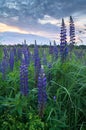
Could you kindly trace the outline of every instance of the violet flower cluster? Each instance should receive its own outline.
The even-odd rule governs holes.
[[[47,99],[47,95],[46,91],[47,81],[44,71],[44,70],[45,69],[41,68],[38,79],[38,99],[39,113],[40,117],[43,117],[44,110]]]
[[[10,63],[10,70],[13,71],[14,65],[14,52],[12,48],[10,51],[10,52],[9,65]]]
[[[51,41],[50,43],[49,50],[49,54],[53,54],[53,46],[51,45]]]
[[[60,38],[61,36],[60,42],[61,40],[60,45],[60,49],[61,61],[64,62],[68,54],[67,40],[65,39],[67,39],[66,36],[66,27],[64,21],[64,19],[62,19],[61,33],[59,34],[61,34]]]
[[[69,31],[70,35],[70,53],[73,49],[73,47],[75,43],[75,29],[74,22],[72,16],[70,16],[70,33]]]
[[[8,51],[6,47],[3,48],[4,57],[8,57]]]
[[[28,94],[28,68],[25,62],[25,60],[24,58],[20,67],[20,90],[22,95],[27,96]]]
[[[22,50],[19,46],[17,49],[17,60],[20,60],[21,62],[22,58]]]
[[[23,55],[24,53],[25,62],[28,66],[30,63],[30,53],[28,48],[27,45],[24,45],[22,49]]]
[[[72,16],[70,16],[70,44],[74,45],[75,43],[75,29],[74,22]]]
[[[35,40],[34,53],[34,61],[35,73],[35,79],[37,84],[37,81],[39,73],[41,67],[41,63],[39,55],[38,47],[36,43],[36,42]]]

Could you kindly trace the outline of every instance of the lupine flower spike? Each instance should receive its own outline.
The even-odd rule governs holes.
[[[49,54],[53,54],[53,47],[50,41],[49,52]]]
[[[75,29],[74,22],[72,16],[70,16],[70,50],[72,50],[75,43]]]
[[[34,53],[34,61],[35,73],[35,77],[36,84],[37,86],[37,82],[39,73],[41,67],[41,63],[39,55],[38,47],[36,42],[35,40]]]
[[[60,32],[61,36],[60,48],[60,52],[61,58],[62,63],[65,61],[68,54],[68,50],[66,38],[66,29],[64,21],[64,19],[62,19],[61,34]]]
[[[10,57],[9,62],[10,66],[10,70],[13,71],[14,65],[14,52],[12,48],[10,51]]]
[[[26,64],[29,65],[30,63],[30,54],[27,44],[24,44],[22,49],[22,53],[23,52]]]
[[[27,96],[28,94],[28,68],[25,62],[25,59],[23,57],[22,63],[20,67],[20,90],[22,95]]]
[[[44,71],[43,66],[42,66],[39,74],[38,81],[38,103],[39,111],[39,115],[42,119],[44,113],[44,109],[46,104],[47,96],[46,89],[47,81]]]

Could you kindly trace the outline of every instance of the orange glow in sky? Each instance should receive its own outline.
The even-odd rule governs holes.
[[[10,26],[3,23],[0,23],[0,32],[15,32],[23,34],[28,34],[28,32],[19,28],[14,26]]]

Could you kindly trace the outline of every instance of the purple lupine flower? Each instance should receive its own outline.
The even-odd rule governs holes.
[[[64,21],[64,19],[62,19],[61,34],[60,32],[61,36],[60,49],[61,61],[64,62],[68,54],[68,50],[66,38],[66,29]]]
[[[39,74],[38,81],[38,102],[39,112],[39,116],[42,117],[43,117],[45,105],[47,100],[47,95],[46,91],[47,81],[44,71],[44,70],[42,67],[41,70]]]
[[[72,47],[75,43],[75,29],[74,22],[72,16],[70,16],[70,45],[72,45]]]
[[[38,56],[39,56],[39,52],[36,40],[35,39],[34,51],[34,58]]]
[[[6,77],[6,75],[8,68],[8,61],[6,57],[3,57],[1,64],[1,69],[3,81]]]
[[[24,44],[22,49],[22,53],[23,52],[26,64],[29,65],[30,63],[30,53],[28,48],[26,44]]]
[[[10,70],[13,71],[14,65],[14,52],[12,48],[10,51],[10,52],[9,65],[10,63]]]
[[[24,53],[26,64],[29,65],[30,63],[30,55],[28,50]]]
[[[41,69],[41,64],[40,57],[36,57],[35,62],[35,68],[39,73],[40,67]]]
[[[41,61],[39,55],[38,47],[36,43],[36,42],[35,40],[34,53],[34,61],[35,73],[35,79],[37,84],[37,81],[39,73],[41,66]]]
[[[26,40],[25,39],[23,45],[27,46]]]
[[[28,68],[25,62],[25,58],[24,60],[23,58],[22,63],[20,67],[20,90],[22,95],[27,96],[28,94]]]
[[[39,56],[39,52],[38,47],[36,42],[35,40],[34,52],[34,65],[35,67],[39,66],[40,59]]]
[[[37,85],[37,81],[40,70],[41,66],[41,62],[39,57],[36,57],[35,62],[35,80]]]
[[[8,57],[8,52],[6,47],[3,48],[4,56],[4,57]]]
[[[53,46],[51,45],[51,41],[50,43],[49,50],[49,54],[53,54]]]
[[[21,62],[22,58],[22,51],[20,47],[18,47],[17,50],[17,56],[18,60],[20,60]]]
[[[54,101],[56,101],[56,96],[53,96]]]
[[[58,56],[58,49],[56,45],[56,42],[54,40],[54,46],[53,50],[54,60],[57,60]]]
[[[14,54],[16,57],[17,53],[16,46],[13,47]]]

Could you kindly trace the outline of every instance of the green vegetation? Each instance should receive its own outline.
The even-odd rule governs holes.
[[[13,72],[9,71],[6,75],[6,79],[4,81],[2,78],[2,74],[0,71],[0,130],[86,130],[86,58],[85,49],[84,52],[85,55],[81,57],[77,55],[77,57],[73,51],[71,58],[70,55],[69,55],[64,63],[60,63],[60,58],[57,59],[57,61],[51,61],[53,60],[52,55],[50,56],[47,51],[48,47],[46,50],[47,60],[52,62],[52,68],[50,69],[45,65],[44,64],[45,73],[48,80],[48,75],[50,72],[51,76],[51,80],[47,82],[47,94],[48,96],[43,118],[40,118],[38,114],[38,89],[36,85],[35,86],[34,73],[34,65],[32,61],[28,67],[28,71],[29,75],[28,74],[29,88],[29,94],[26,96],[22,96],[20,93],[20,76],[19,71],[20,63],[21,62],[16,60],[14,67]],[[0,48],[0,62],[3,56],[2,52],[2,48]],[[75,49],[76,53],[81,51],[79,49]],[[42,58],[41,50],[40,54]]]

